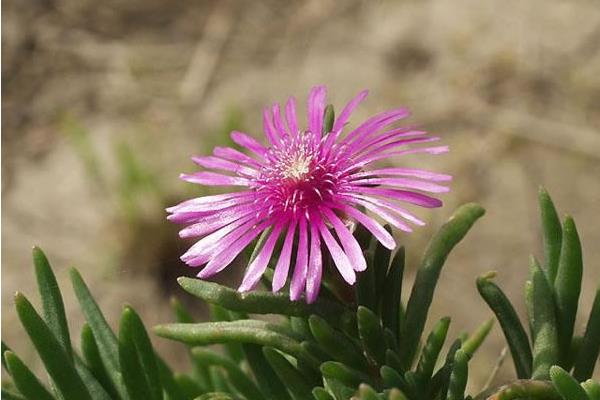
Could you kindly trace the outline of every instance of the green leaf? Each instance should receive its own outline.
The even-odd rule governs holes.
[[[561,251],[562,233],[561,223],[551,198],[546,190],[542,187],[540,187],[538,196],[543,232],[544,262],[544,270],[550,283],[554,283],[559,266],[559,259]]]
[[[355,345],[340,332],[335,330],[323,319],[313,314],[309,319],[309,325],[312,335],[323,350],[333,358],[343,362],[349,365],[360,369],[366,366],[366,361],[361,352]]]
[[[417,365],[416,372],[417,380],[420,387],[424,388],[428,387],[429,382],[431,378],[440,352],[444,344],[450,322],[450,317],[444,317],[434,327],[431,332],[421,353],[421,356]]]
[[[589,400],[586,392],[573,377],[570,376],[565,370],[558,366],[552,366],[550,369],[550,377],[556,389],[565,400]]]
[[[101,359],[100,354],[91,329],[87,323],[84,323],[81,333],[81,351],[84,359],[91,373],[102,386],[110,394],[112,398],[118,397],[117,393],[104,366]]]
[[[229,383],[223,373],[220,367],[214,366],[209,366],[208,369],[210,378],[216,392],[222,392],[231,393]]]
[[[10,391],[8,389],[2,388],[0,398],[4,400],[26,400],[25,398],[18,394]]]
[[[211,393],[207,393],[200,396],[194,399],[195,400],[238,400],[238,397],[235,397],[229,393],[219,392],[213,392]]]
[[[462,342],[460,339],[456,339],[452,344],[447,352],[445,361],[443,365],[435,374],[431,380],[428,390],[428,397],[433,398],[437,397],[445,400],[447,394],[450,381],[450,377],[452,372],[456,353],[462,347]]]
[[[21,394],[23,394],[26,398],[38,400],[53,400],[54,398],[51,394],[30,370],[15,354],[10,351],[7,351],[3,353],[7,363],[7,368],[9,371],[15,385]]]
[[[73,268],[70,272],[71,279],[74,290],[82,311],[95,339],[104,366],[115,388],[121,397],[128,398],[125,388],[122,381],[118,351],[118,341],[114,333],[106,321],[100,309],[78,271]]]
[[[184,393],[185,399],[195,398],[203,393],[206,393],[206,391],[202,389],[196,380],[189,376],[184,374],[177,374],[173,377],[178,388]],[[208,367],[207,369],[207,375],[208,373]]]
[[[63,347],[58,341],[50,329],[35,310],[29,301],[22,294],[18,293],[15,296],[15,303],[18,315],[21,322],[31,340],[55,385],[63,396],[68,399],[91,399],[90,395],[87,391],[81,379],[78,375],[69,356],[65,352]]]
[[[142,322],[138,314],[130,306],[125,306],[121,318],[119,334],[119,359],[122,370],[122,377],[128,393],[133,400],[162,400],[162,388],[157,364],[152,345]]]
[[[276,350],[270,347],[263,347],[262,351],[266,359],[281,381],[285,383],[293,398],[296,400],[311,399],[310,395],[312,387],[310,383],[300,372],[297,368],[293,365],[282,355]]]
[[[324,112],[323,127],[323,133],[322,131],[323,136],[330,132],[331,132],[332,129],[334,124],[335,117],[335,113],[334,108],[332,104],[328,104],[325,108]]]
[[[407,305],[406,316],[402,329],[400,348],[402,349],[401,356],[404,365],[408,368],[412,363],[422,334],[433,295],[441,270],[449,253],[454,247],[466,234],[478,218],[484,214],[484,209],[476,204],[470,203],[461,206],[431,240],[425,253],[420,267]]]
[[[600,400],[600,383],[594,381],[590,379],[581,384],[581,385],[585,391],[589,399],[590,400]]]
[[[161,356],[156,355],[156,360],[160,377],[160,379],[168,400],[187,400],[187,398],[179,386],[172,371],[166,363],[159,357]]]
[[[191,314],[185,307],[177,297],[171,297],[170,302],[172,308],[175,315],[175,321],[179,323],[191,323],[195,322]]]
[[[596,292],[591,312],[590,313],[582,343],[574,367],[573,375],[578,381],[582,381],[591,377],[593,373],[595,365],[597,362],[600,350],[600,284]]]
[[[388,395],[388,400],[408,400],[408,397],[400,390],[396,388],[392,388],[394,389],[391,389]]]
[[[551,382],[531,380],[518,380],[503,386],[496,391],[489,399],[500,400],[532,399],[549,400],[562,400],[561,396],[555,390]]]
[[[554,291],[556,300],[558,337],[561,365],[566,365],[569,355],[575,320],[577,313],[578,303],[581,290],[583,267],[581,245],[575,224],[571,217],[566,217],[563,228],[563,233],[562,246],[556,278],[554,285]]]
[[[349,387],[356,387],[362,383],[373,383],[371,378],[366,374],[351,368],[342,363],[334,361],[327,361],[321,365],[320,369],[324,378],[334,379]]]
[[[383,325],[391,330],[398,338],[400,331],[400,315],[402,306],[401,301],[402,285],[405,262],[405,252],[404,247],[400,247],[393,258],[383,287],[382,305],[381,312]]]
[[[355,286],[356,297],[358,305],[365,307],[372,310],[376,310],[377,301],[376,286],[375,268],[373,264],[374,256],[372,250],[365,250],[363,252],[367,265],[366,270],[357,273],[357,280]]]
[[[528,337],[521,323],[517,314],[509,300],[499,287],[489,279],[489,275],[477,278],[477,287],[480,294],[494,313],[499,322],[502,329],[511,353],[518,378],[523,379],[531,377],[532,360],[533,356],[531,350]]]
[[[463,400],[468,377],[468,363],[469,357],[466,353],[459,349],[455,354],[448,392],[446,399],[449,400]]]
[[[249,366],[254,376],[261,391],[266,399],[273,399],[290,400],[291,398],[284,384],[280,381],[275,372],[266,359],[262,351],[262,347],[257,345],[249,344],[244,344],[243,349]]]
[[[231,315],[228,310],[216,305],[213,304],[209,305],[209,309],[212,321],[232,321]],[[242,361],[243,357],[243,351],[240,343],[230,342],[232,343],[224,343],[223,346],[226,353],[231,358],[238,363]]]
[[[473,334],[469,336],[463,344],[461,349],[468,355],[470,359],[481,345],[491,330],[494,323],[494,319],[489,319],[480,325]]]
[[[240,368],[235,362],[228,358],[214,352],[198,347],[193,349],[192,350],[192,355],[196,361],[204,365],[216,365],[222,367],[226,372],[232,385],[248,400],[260,400],[264,398],[256,385]]]
[[[305,351],[298,342],[287,336],[269,329],[270,324],[263,321],[249,320],[239,320],[228,322],[212,322],[196,324],[169,324],[156,326],[154,330],[159,336],[195,345],[201,345],[232,342],[257,344],[270,346],[299,359],[316,369],[320,365],[319,361]]]
[[[4,341],[1,341],[1,360],[2,364],[5,369],[8,369],[8,367],[4,356],[6,351],[10,351],[11,349],[6,345]]]
[[[64,348],[72,363],[72,349],[63,300],[61,294],[56,278],[48,261],[45,255],[41,249],[34,247],[32,251],[37,282],[42,302],[44,319],[50,329]]]
[[[557,331],[556,327],[555,310],[553,294],[546,277],[536,260],[532,256],[531,263],[531,275],[533,303],[532,328],[533,326],[533,355],[532,378],[539,380],[548,380],[550,367],[557,364],[559,356]]]
[[[181,287],[189,293],[209,303],[218,305],[228,310],[256,314],[279,314],[291,316],[300,316],[307,317],[312,314],[320,315],[330,321],[339,321],[346,311],[344,307],[330,301],[318,300],[311,305],[301,301],[291,301],[288,295],[283,293],[272,293],[264,291],[254,291],[242,293],[215,283],[181,276],[178,280]]]
[[[357,312],[357,320],[359,333],[363,346],[368,357],[369,357],[379,365],[385,364],[386,341],[380,321],[380,320],[372,311],[365,307],[359,305]]]
[[[360,384],[358,392],[359,398],[361,400],[380,400],[380,398],[377,393],[372,387],[368,385],[363,383],[364,384]]]
[[[317,387],[312,390],[312,393],[315,400],[335,400],[333,396],[329,394],[329,392],[328,391],[321,387]]]
[[[404,390],[408,389],[408,385],[403,376],[397,372],[394,368],[385,365],[380,368],[380,374],[385,388],[393,388],[395,387]]]
[[[114,398],[114,396],[109,395],[107,391],[99,381],[95,377],[80,358],[75,354],[75,368],[77,372],[81,378],[84,384],[91,396],[95,400],[110,400]]]
[[[382,288],[384,288],[389,267],[392,251],[384,246],[378,241],[376,242],[373,261],[373,266],[375,275],[376,301],[376,308],[372,310],[376,313],[381,306],[380,301],[382,297]],[[392,229],[388,224],[383,227],[392,235]],[[387,304],[383,304],[387,307]]]

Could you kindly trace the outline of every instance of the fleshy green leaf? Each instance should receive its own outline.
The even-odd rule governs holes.
[[[197,362],[201,363],[206,366],[211,365],[216,365],[221,367],[226,371],[233,386],[248,400],[260,400],[264,398],[256,385],[240,368],[235,362],[228,358],[214,352],[197,347],[197,348],[192,349],[192,353]]]
[[[286,386],[295,400],[311,399],[310,393],[311,393],[312,386],[309,381],[305,378],[295,366],[276,350],[270,347],[263,347],[263,354],[281,381],[285,383]]]
[[[374,258],[372,250],[365,250],[363,252],[367,265],[366,270],[357,273],[357,281],[355,285],[355,290],[357,302],[360,305],[373,310],[376,309],[377,298],[376,289],[375,266],[374,268],[373,262]]]
[[[119,359],[122,370],[122,377],[128,393],[133,400],[163,400],[162,389],[157,363],[152,345],[141,320],[137,313],[131,307],[126,306],[123,311],[121,319],[119,334]]]
[[[243,351],[240,343],[230,342],[232,343],[224,343],[223,346],[226,353],[231,358],[235,361],[239,363],[243,358]],[[231,321],[232,319],[230,313],[225,309],[217,305],[211,304],[209,308],[212,321]]]
[[[41,249],[34,247],[32,252],[35,269],[36,277],[42,303],[44,319],[50,329],[64,348],[72,363],[72,350],[68,326],[63,301],[57,281],[47,258]]]
[[[432,238],[424,255],[421,266],[418,271],[407,306],[405,319],[402,330],[400,347],[402,350],[401,357],[406,368],[411,365],[426,322],[428,311],[432,301],[435,288],[443,265],[449,253],[454,247],[466,234],[478,218],[484,214],[484,209],[476,204],[471,203],[462,205]]]
[[[544,270],[548,278],[549,282],[553,284],[556,278],[561,250],[562,234],[562,230],[560,221],[554,205],[547,191],[542,187],[540,187],[538,196],[543,232],[544,260]]]
[[[416,370],[417,381],[420,387],[425,388],[427,387],[431,378],[440,352],[444,344],[450,322],[450,317],[444,317],[434,327],[431,332],[422,351]]]
[[[334,379],[349,387],[356,387],[362,383],[372,383],[372,379],[366,374],[351,368],[342,363],[334,361],[327,361],[321,365],[320,369],[324,378]]]
[[[561,355],[561,365],[566,365],[569,354],[581,288],[583,270],[583,266],[581,246],[575,223],[571,217],[567,217],[564,222],[563,231],[562,247],[558,266],[558,270],[554,284],[554,289],[557,313],[556,319],[558,332],[559,350]]]
[[[117,397],[117,393],[104,366],[96,343],[91,329],[87,323],[84,323],[81,333],[81,351],[84,359],[88,366],[89,370],[96,379],[109,393],[113,398]]]
[[[494,323],[494,319],[489,319],[480,325],[473,334],[469,336],[464,342],[461,348],[467,355],[471,358],[477,350],[481,345],[491,330]]]
[[[596,292],[591,312],[590,313],[582,343],[574,366],[573,376],[578,380],[582,381],[591,377],[598,359],[600,348],[600,285]]]
[[[364,383],[359,385],[358,395],[360,400],[380,400],[380,398],[377,393],[372,387]]]
[[[477,287],[480,294],[494,313],[500,324],[510,350],[518,377],[523,379],[531,377],[532,359],[532,354],[527,335],[519,319],[517,314],[509,300],[499,287],[489,279],[489,275],[477,279]]]
[[[333,396],[329,394],[329,392],[328,391],[321,387],[317,387],[312,390],[312,393],[315,400],[335,400]]]
[[[403,376],[394,369],[388,366],[383,366],[380,370],[380,374],[384,384],[385,388],[393,388],[395,387],[404,390],[408,389],[408,385]]]
[[[581,385],[585,391],[589,399],[590,400],[600,400],[600,383],[589,379],[581,384]]]
[[[81,378],[84,384],[91,396],[95,400],[110,400],[114,398],[114,396],[110,396],[107,391],[102,385],[95,377],[92,373],[80,358],[75,353],[75,368],[77,372]]]
[[[26,400],[25,398],[20,395],[9,390],[4,388],[2,388],[0,398],[4,400]]]
[[[95,339],[104,366],[115,388],[121,397],[128,398],[125,388],[123,384],[120,370],[118,350],[118,341],[115,334],[107,323],[105,318],[78,271],[74,268],[69,271],[74,291],[78,300],[82,311]]]
[[[459,349],[456,353],[454,358],[454,362],[450,379],[448,393],[446,399],[449,400],[463,400],[468,377],[468,362],[469,358],[466,353]]]
[[[374,251],[373,266],[375,274],[376,302],[376,308],[372,310],[376,313],[381,306],[381,301],[385,284],[390,262],[392,251],[384,246],[377,240]],[[388,225],[384,225],[385,229],[392,235],[392,228]],[[386,307],[388,306],[384,303]]]
[[[243,349],[249,366],[254,376],[261,391],[266,399],[273,399],[290,400],[291,398],[285,386],[277,376],[275,372],[266,359],[262,351],[262,347],[254,344],[244,344]]]
[[[553,366],[550,370],[550,377],[556,389],[565,400],[589,400],[585,391],[574,378],[569,375],[565,370],[558,366]]]
[[[6,369],[8,369],[8,367],[4,356],[6,351],[10,351],[11,349],[6,345],[4,341],[1,341],[1,358],[2,366]]]
[[[357,312],[357,319],[359,334],[367,355],[379,365],[385,364],[386,341],[380,320],[372,311],[365,307],[359,305]]]
[[[169,400],[188,400],[179,386],[172,371],[166,363],[156,354],[156,360],[160,376],[160,380],[168,399]]]
[[[279,314],[291,316],[302,316],[307,317],[312,314],[317,314],[331,321],[340,321],[346,309],[331,301],[319,300],[312,304],[307,304],[302,301],[291,301],[288,295],[283,293],[272,293],[264,291],[254,291],[242,293],[215,283],[192,278],[180,277],[178,281],[182,288],[191,294],[209,303],[218,305],[228,310],[256,314]]]
[[[91,399],[90,395],[87,391],[85,386],[76,371],[70,358],[65,352],[63,347],[58,341],[50,329],[35,310],[29,301],[22,294],[17,293],[15,297],[15,303],[18,315],[21,322],[44,364],[48,373],[56,386],[64,398],[71,399]]]
[[[54,400],[54,398],[51,394],[30,370],[15,354],[10,351],[5,351],[4,356],[7,362],[8,369],[15,385],[21,394],[23,394],[26,398],[40,400]]]
[[[175,297],[171,297],[170,302],[172,308],[175,315],[175,321],[179,323],[191,323],[195,322],[192,316],[179,299]]]
[[[553,293],[550,287],[547,278],[536,261],[532,256],[531,263],[531,273],[533,310],[532,320],[534,349],[533,347],[533,355],[532,378],[539,380],[548,380],[550,367],[558,362],[558,341],[556,325],[554,301]]]
[[[400,330],[400,316],[402,306],[401,301],[402,285],[405,260],[405,252],[404,247],[400,247],[393,258],[383,287],[383,296],[381,312],[383,325],[388,328],[398,337]]]
[[[319,368],[319,361],[306,352],[297,341],[287,336],[269,329],[269,324],[263,321],[251,320],[239,320],[228,322],[213,322],[194,324],[171,324],[155,326],[154,330],[159,336],[195,345],[201,345],[232,342],[249,343],[271,346],[306,362],[314,368]]]
[[[357,349],[353,343],[345,337],[342,333],[335,330],[323,319],[314,315],[309,318],[309,324],[312,335],[323,350],[333,358],[341,361],[349,365],[360,369],[366,366],[366,361],[359,349]]]

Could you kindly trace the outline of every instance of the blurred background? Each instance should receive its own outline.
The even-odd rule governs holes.
[[[216,144],[230,144],[227,133],[235,127],[261,137],[261,107],[293,94],[303,103],[312,84],[326,84],[337,110],[360,89],[369,88],[372,94],[351,120],[355,122],[384,109],[405,105],[414,111],[410,121],[442,136],[452,153],[397,161],[454,174],[452,191],[444,196],[445,208],[418,213],[430,223],[410,236],[398,236],[408,248],[407,294],[422,250],[431,234],[463,201],[479,201],[489,211],[450,257],[441,278],[430,321],[450,314],[454,329],[473,329],[491,313],[475,291],[475,276],[497,269],[498,281],[523,312],[522,292],[530,253],[542,256],[536,197],[539,184],[547,186],[561,213],[575,216],[584,246],[585,278],[577,328],[582,331],[600,275],[600,21],[600,8],[595,0],[397,1],[322,0],[290,1],[106,0],[7,0],[2,3],[2,337],[30,363],[37,363],[13,312],[12,296],[17,289],[37,300],[29,252],[34,243],[44,248],[54,265],[72,324],[73,338],[83,323],[68,281],[68,267],[78,266],[114,326],[125,301],[138,308],[148,326],[171,320],[168,298],[181,294],[174,277],[194,274],[177,259],[189,244],[179,241],[176,228],[165,221],[165,207],[202,191],[177,179],[179,172],[196,170],[188,156],[205,153]],[[472,387],[475,391],[483,385],[504,343],[498,326],[474,360]],[[153,338],[168,358],[181,365],[181,347]],[[496,382],[513,376],[511,362],[504,363]],[[205,307],[197,301],[189,303],[200,314]],[[237,284],[235,271],[222,278]]]

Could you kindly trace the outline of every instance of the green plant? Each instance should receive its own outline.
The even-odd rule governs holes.
[[[543,389],[553,393],[554,398],[575,399],[595,398],[593,394],[587,394],[578,383],[590,379],[600,351],[600,287],[598,288],[583,337],[574,334],[575,319],[581,290],[583,267],[581,244],[574,220],[568,215],[561,224],[552,200],[544,188],[540,188],[539,197],[543,235],[544,261],[541,265],[533,255],[530,262],[530,277],[525,286],[525,297],[528,314],[529,337],[510,300],[492,280],[496,273],[488,273],[477,280],[478,290],[499,321],[511,352],[517,376],[520,380],[511,390],[516,394],[518,388],[529,388],[533,391]],[[585,383],[590,388],[587,392],[594,393],[596,383]],[[539,383],[551,379],[555,389],[549,383]],[[522,392],[532,397],[540,397],[529,392]],[[498,392],[506,391],[510,385]],[[501,396],[497,399],[513,398]]]
[[[81,345],[78,352],[72,345],[61,293],[49,263],[42,251],[34,247],[33,258],[42,305],[41,316],[23,294],[14,296],[17,313],[49,376],[49,384],[44,383],[2,342],[2,364],[13,379],[3,383],[2,399],[109,399],[232,400],[288,399],[345,400],[472,399],[465,394],[469,361],[492,327],[493,320],[486,321],[471,334],[453,340],[443,358],[441,352],[448,335],[449,318],[441,318],[423,341],[424,326],[442,268],[449,253],[485,211],[473,203],[459,209],[432,239],[424,255],[407,303],[401,297],[405,255],[403,247],[394,254],[380,245],[364,230],[354,232],[366,254],[369,266],[360,276],[355,287],[348,287],[332,275],[324,279],[325,287],[316,303],[291,302],[286,294],[257,291],[242,293],[217,284],[189,278],[179,278],[182,289],[211,304],[211,321],[197,323],[177,299],[172,302],[176,323],[157,326],[154,331],[160,336],[186,343],[193,368],[187,373],[174,373],[153,348],[140,317],[130,305],[123,308],[118,334],[111,329],[81,276],[74,268],[71,272],[71,281],[86,321],[81,332]],[[533,260],[529,305],[534,344],[532,351],[528,337],[508,299],[487,275],[478,280],[478,288],[498,318],[512,353],[519,380],[476,395],[475,399],[534,399],[599,400],[600,384],[589,379],[598,356],[599,296],[595,301],[587,328],[575,357],[569,359],[560,344],[569,330],[562,321],[555,292],[567,299],[574,298],[573,294],[548,283],[551,276],[580,295],[576,280],[564,277],[569,271],[581,280],[578,270],[581,258],[574,224],[568,218],[557,242],[556,219],[548,217],[554,209],[546,194],[541,192],[541,201],[544,214],[546,253],[557,257],[555,276],[551,262],[545,262],[543,269]],[[266,274],[264,284],[268,288],[271,274]],[[273,316],[267,319],[256,317],[267,314]],[[260,248],[261,238],[253,256]],[[208,347],[220,343],[220,348]]]

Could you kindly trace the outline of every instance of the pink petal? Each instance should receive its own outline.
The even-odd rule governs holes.
[[[351,185],[357,187],[365,185],[380,185],[395,186],[403,188],[413,189],[436,193],[444,193],[449,191],[449,188],[435,183],[405,178],[362,178],[358,180],[351,181]]]
[[[295,217],[288,228],[284,242],[275,270],[272,283],[272,288],[273,292],[277,292],[284,286],[287,279],[290,264],[293,241],[297,224],[297,220]]]
[[[288,102],[287,100],[285,111],[287,124],[289,129],[289,131],[292,137],[296,137],[298,135],[299,131],[296,114],[296,102],[294,97],[289,97]]]
[[[290,288],[290,298],[293,302],[299,299],[305,286],[307,275],[308,249],[307,238],[307,223],[305,218],[301,217],[299,222],[299,239],[295,265]]]
[[[267,226],[271,224],[271,220],[267,220],[261,224],[245,233],[245,234],[232,244],[231,244],[209,261],[205,268],[198,273],[198,278],[206,278],[219,272],[229,265],[245,247],[247,247]]]
[[[347,104],[339,115],[334,124],[332,131],[335,132],[342,131],[344,125],[348,122],[349,118],[352,113],[361,102],[366,98],[368,94],[368,90],[363,90],[354,98]]]
[[[360,168],[367,164],[371,163],[378,160],[385,159],[396,156],[400,156],[412,154],[423,153],[433,154],[435,155],[445,153],[449,150],[448,146],[439,146],[435,147],[416,148],[404,150],[385,153],[380,153],[367,159],[355,163],[351,165],[348,169],[353,168],[353,169]]]
[[[391,234],[384,229],[378,222],[352,207],[345,205],[340,205],[336,204],[331,206],[340,209],[346,213],[350,216],[354,218],[359,222],[377,238],[385,247],[389,249],[393,249],[396,245],[395,241]]]
[[[233,161],[246,163],[248,165],[255,167],[259,169],[263,166],[256,160],[237,150],[229,147],[216,147],[212,150],[214,155],[220,157]]]
[[[282,121],[281,114],[279,103],[275,103],[272,107],[273,121],[274,126],[280,137],[283,138],[288,136]]]
[[[268,108],[264,108],[263,113],[263,127],[265,134],[272,146],[277,146],[279,143],[279,136],[274,127],[271,117],[270,112]]]
[[[234,173],[248,176],[253,177],[257,176],[259,172],[255,170],[255,169],[240,165],[240,164],[213,156],[196,156],[191,158],[195,163],[203,167],[212,169],[216,169],[234,172]]]
[[[347,256],[320,219],[319,217],[314,223],[316,223],[327,247],[331,255],[338,270],[346,282],[353,286],[356,280],[356,274]]]
[[[376,205],[384,207],[389,209],[397,213],[402,217],[411,222],[417,225],[421,226],[425,225],[425,222],[419,219],[414,215],[407,211],[407,210],[392,202],[385,200],[353,193],[354,194],[345,194],[348,196],[361,199],[367,201]]]
[[[453,180],[451,175],[441,174],[425,170],[420,169],[400,168],[384,168],[382,169],[378,169],[366,171],[362,171],[351,175],[350,178],[356,178],[368,176],[383,175],[392,175],[409,176],[432,181],[437,181],[441,182]]]
[[[318,295],[320,289],[322,274],[322,258],[319,233],[317,227],[314,222],[311,222],[311,239],[309,263],[306,284],[306,299],[307,303],[314,303]]]
[[[212,205],[216,206],[222,201],[234,198],[248,196],[254,196],[254,192],[250,191],[241,191],[239,192],[235,192],[227,193],[216,195],[204,196],[197,198],[187,200],[166,209],[167,212],[171,212],[181,211],[189,207],[197,205]]]
[[[243,292],[253,289],[258,282],[266,269],[274,249],[277,240],[283,227],[283,223],[279,222],[275,227],[271,233],[257,256],[251,264],[249,265],[238,291]]]
[[[412,232],[412,228],[402,221],[396,216],[389,213],[382,208],[369,202],[356,198],[349,198],[345,197],[345,200],[352,203],[361,205],[372,212],[388,222],[395,227],[403,231],[408,232]]]
[[[384,144],[376,148],[369,150],[363,154],[355,156],[355,161],[359,164],[362,160],[369,162],[375,157],[384,152],[392,149],[410,144],[428,143],[438,141],[441,139],[438,137],[416,137],[418,138],[413,138],[394,141],[394,142]]]
[[[211,172],[206,172],[204,171],[191,174],[181,174],[179,178],[187,182],[205,185],[212,185],[235,186],[247,186],[251,183],[248,179],[240,177],[229,176]]]
[[[321,211],[334,228],[339,239],[346,253],[353,264],[353,268],[357,271],[364,271],[367,267],[363,252],[355,238],[344,224],[335,213],[328,208],[324,207],[320,207]]]
[[[251,151],[263,159],[266,157],[267,149],[255,139],[248,135],[244,133],[236,131],[232,131],[230,135],[233,141],[237,144]]]
[[[432,208],[441,207],[442,203],[439,199],[434,198],[421,193],[403,190],[393,189],[365,187],[361,187],[359,192],[392,198],[427,208]],[[349,192],[353,194],[353,191]]]
[[[325,105],[326,91],[325,86],[314,86],[309,95],[307,108],[308,112],[308,125],[309,131],[313,133],[317,141],[320,140],[322,133],[323,121]]]
[[[219,212],[219,213],[204,217],[199,217],[199,222],[190,225],[183,229],[179,233],[180,237],[185,238],[202,236],[211,232],[223,226],[239,219],[245,216],[255,213],[254,207],[244,205],[242,206],[232,207]]]
[[[399,109],[390,110],[373,116],[350,133],[341,143],[349,144],[355,140],[361,141],[375,133],[380,129],[398,120],[408,117],[411,114],[407,108],[397,108]]]

